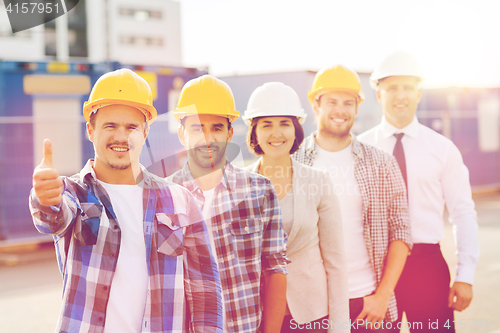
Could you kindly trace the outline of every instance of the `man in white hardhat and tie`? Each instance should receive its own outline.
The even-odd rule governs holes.
[[[359,140],[395,155],[407,185],[409,209],[414,247],[406,262],[405,267],[396,288],[396,296],[400,321],[404,310],[409,323],[422,323],[420,330],[412,328],[412,332],[419,331],[454,331],[453,310],[462,311],[468,307],[472,299],[472,288],[475,270],[479,255],[477,215],[471,195],[468,170],[457,147],[450,140],[418,122],[416,111],[421,98],[421,82],[423,76],[418,62],[412,55],[405,52],[395,52],[386,57],[371,75],[371,83],[383,108],[383,118],[381,124],[359,136]],[[444,234],[443,215],[445,205],[449,213],[449,220],[454,226],[458,257],[457,275],[450,289],[450,273],[439,246]]]

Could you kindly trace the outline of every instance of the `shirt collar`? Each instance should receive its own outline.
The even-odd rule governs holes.
[[[92,183],[96,183],[97,181],[97,177],[94,170],[92,165],[93,159],[89,159],[85,165],[80,172],[80,180],[83,184],[84,183],[86,178],[92,182]],[[152,183],[152,177],[150,173],[148,172],[144,166],[140,165],[141,171],[142,169],[142,174],[145,187],[151,187]]]
[[[221,186],[232,192],[236,187],[235,171],[233,166],[230,162],[226,162],[225,170],[224,171],[223,176],[220,182],[216,187]],[[190,171],[189,166],[187,161],[181,171],[182,178],[181,181],[184,186],[192,192],[199,188],[199,186],[193,177]]]
[[[364,156],[363,147],[362,149],[361,143],[357,140],[356,136],[352,133],[351,132],[352,146],[352,151],[354,155],[362,159]]]
[[[417,118],[416,115],[410,124],[409,124],[405,127],[401,129],[399,129],[394,126],[387,121],[383,115],[381,123],[381,130],[384,137],[385,138],[391,137],[393,135],[397,133],[404,133],[406,137],[407,136],[414,138],[418,138],[419,127],[419,123]]]
[[[314,152],[315,152],[315,150],[316,144],[315,139],[317,132],[318,131],[315,131],[304,140],[306,154],[310,154]],[[353,154],[360,158],[363,158],[364,156],[363,150],[360,143],[355,136],[352,132],[350,133],[352,141],[351,143],[352,145],[352,150]]]

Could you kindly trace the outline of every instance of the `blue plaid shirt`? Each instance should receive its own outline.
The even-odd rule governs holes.
[[[288,260],[285,255],[286,243],[286,235],[282,227],[281,218],[281,212],[277,195],[270,180],[259,175],[251,173],[227,163],[222,180],[215,188],[211,216],[212,231],[215,245],[225,307],[227,327],[229,332],[248,333],[255,333],[259,329],[261,318],[260,299],[261,275],[265,276],[275,273],[286,274],[286,264]],[[166,179],[186,187],[194,196],[199,206],[203,208],[205,199],[202,191],[194,179],[187,164],[183,168]]]
[[[208,233],[200,211],[190,193],[184,188],[171,184],[167,186],[166,181],[149,173],[143,168],[144,187],[143,196],[144,222],[143,222],[149,280],[147,297],[142,324],[142,332],[193,332],[222,332],[222,309],[221,292],[216,263],[211,252]],[[33,190],[30,197],[30,207],[35,227],[42,233],[53,234],[55,242],[59,268],[63,276],[63,304],[57,326],[56,332],[103,332],[106,318],[106,309],[120,247],[121,232],[110,200],[105,190],[96,180],[90,160],[78,175],[63,178],[65,188],[60,206],[45,207],[40,204]],[[173,195],[187,202],[183,207],[174,206]],[[109,225],[102,225],[100,221],[103,209],[109,220]]]

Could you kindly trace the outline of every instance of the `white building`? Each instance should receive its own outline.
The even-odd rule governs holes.
[[[180,19],[180,3],[172,0],[80,0],[76,6],[67,13],[68,31],[69,57],[73,59],[85,59],[93,63],[107,60],[130,64],[177,66],[182,66]],[[51,60],[56,58],[56,25],[54,20],[43,25],[13,34],[3,1],[0,0],[0,60],[35,61]]]

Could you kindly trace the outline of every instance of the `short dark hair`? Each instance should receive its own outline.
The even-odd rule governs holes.
[[[256,126],[259,119],[265,117],[257,117],[252,119],[249,131],[247,135],[247,145],[250,151],[254,152],[257,155],[265,155],[258,143],[256,133]],[[304,139],[304,132],[302,127],[298,120],[296,116],[287,116],[287,118],[290,118],[294,126],[295,132],[295,139],[293,144],[290,150],[289,154],[292,154],[296,152]]]
[[[185,125],[185,122],[187,117],[183,117],[182,119],[181,117],[180,124],[184,129]],[[232,124],[230,120],[228,119],[230,118],[226,118],[228,122],[228,130],[230,130],[232,126]]]

